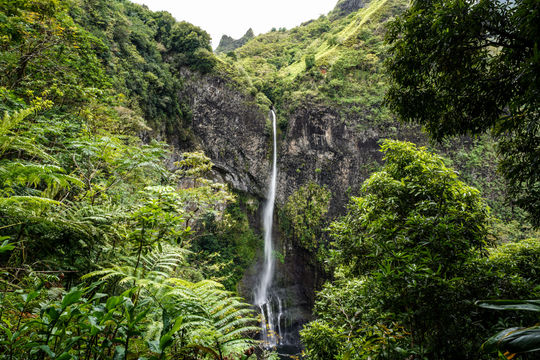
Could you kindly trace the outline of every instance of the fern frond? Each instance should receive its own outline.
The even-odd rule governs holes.
[[[142,262],[144,267],[147,271],[154,272],[159,271],[165,273],[167,273],[169,277],[179,265],[180,266],[185,260],[185,258],[190,252],[186,249],[179,247],[175,247],[166,244],[162,246],[162,250],[156,250],[147,254],[142,257]]]
[[[236,319],[246,317],[250,317],[250,318],[254,316],[253,310],[247,307],[243,309],[239,309],[228,315],[224,317],[223,317],[215,322],[215,326],[218,328],[224,327],[225,326]],[[253,319],[249,319],[250,322]]]
[[[34,187],[44,185],[49,188],[54,189],[70,188],[72,185],[83,186],[83,183],[78,179],[70,175],[67,175],[65,170],[59,166],[50,164],[45,164],[25,163],[17,161],[4,162],[0,166],[0,177],[3,181],[5,186],[21,185]]]
[[[225,335],[230,334],[230,333],[235,331],[240,330],[244,333],[248,331],[245,327],[255,326],[252,318],[244,317],[240,318],[238,318],[232,321],[229,321],[221,327],[218,327],[217,330],[221,333]],[[259,329],[258,325],[256,328]]]
[[[61,205],[61,203],[57,201],[47,198],[36,196],[12,196],[8,197],[4,197],[0,198],[0,207],[5,206],[17,206],[23,208],[27,208],[37,206],[43,207],[44,206]]]
[[[41,145],[35,142],[35,140],[24,136],[12,136],[4,135],[0,137],[0,154],[5,154],[10,152],[17,153],[24,153],[28,156],[35,158],[54,164],[58,164],[57,159],[49,154]]]
[[[11,130],[19,124],[26,118],[38,109],[35,107],[28,107],[30,108],[21,109],[16,111],[12,113],[5,112],[0,123],[0,136],[6,135]]]
[[[221,343],[225,343],[232,340],[236,339],[240,336],[242,336],[249,332],[255,332],[260,331],[260,328],[256,326],[246,326],[239,328],[228,333],[220,337],[219,340]]]

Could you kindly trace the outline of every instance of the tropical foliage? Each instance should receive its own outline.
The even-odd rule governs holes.
[[[363,183],[361,196],[351,198],[348,215],[330,225],[334,245],[332,258],[335,268],[335,281],[326,285],[318,295],[315,311],[320,318],[301,331],[309,358],[317,359],[364,358],[397,359],[408,357],[423,359],[445,359],[457,356],[463,359],[482,359],[480,346],[487,332],[476,324],[480,322],[487,327],[496,325],[492,316],[476,311],[473,304],[476,299],[502,296],[519,298],[519,294],[537,296],[538,279],[529,277],[537,271],[540,242],[532,239],[527,246],[513,247],[508,256],[517,260],[519,253],[532,255],[514,263],[501,259],[502,251],[496,256],[485,258],[489,221],[489,211],[477,191],[460,181],[454,171],[446,167],[442,159],[409,143],[386,141],[382,146],[386,164]]]
[[[540,174],[537,160],[540,156],[539,83],[537,76],[540,65],[538,50],[539,28],[535,19],[540,12],[538,1],[521,0],[517,1],[456,1],[414,1],[409,9],[391,24],[388,36],[392,56],[389,60],[387,68],[392,79],[392,84],[387,97],[392,109],[405,121],[421,123],[436,140],[455,135],[468,134],[476,135],[490,129],[500,140],[501,168],[509,185],[509,194],[512,201],[529,212],[531,221],[536,225],[540,224],[539,205]]]
[[[305,257],[317,284],[327,281],[315,297],[314,319],[301,332],[306,359],[532,359],[538,357],[538,299],[540,295],[540,242],[516,204],[528,212],[533,226],[538,226],[538,27],[538,1],[413,1],[410,5],[404,0],[340,1],[333,12],[289,30],[282,28],[253,38],[232,52],[214,56],[208,33],[198,27],[125,0],[0,0],[0,359],[190,359],[247,360],[255,352],[258,322],[249,305],[236,294],[236,287],[256,255],[260,240],[254,225],[260,202],[250,194],[234,193],[216,180],[212,162],[199,148],[190,127],[191,117],[183,83],[207,77],[246,93],[262,110],[273,106],[279,114],[281,135],[287,131],[287,117],[303,105],[331,109],[355,135],[373,130],[373,138],[411,138],[427,144],[415,125],[399,125],[391,111],[407,122],[422,124],[439,143],[426,148],[395,140],[380,142],[384,160],[353,194],[345,215],[333,219],[340,209],[330,208],[331,190],[314,182],[304,182],[281,204],[279,220],[285,258],[291,249]],[[499,164],[507,184],[492,170]],[[258,351],[259,358],[273,357],[266,351]],[[383,107],[385,92],[391,108]]]
[[[160,132],[170,120],[178,128],[189,112],[177,97],[181,82],[175,75],[184,68],[188,71],[212,71],[211,64],[202,68],[197,57],[201,49],[208,51],[210,38],[201,30],[186,23],[177,23],[166,13],[155,13],[126,1],[71,2],[39,1],[1,1],[0,92],[0,230],[1,234],[0,259],[0,359],[48,359],[209,358],[246,357],[242,354],[256,344],[249,338],[259,329],[248,304],[215,280],[225,278],[217,271],[230,261],[227,257],[214,264],[202,260],[188,249],[204,234],[211,235],[203,222],[211,216],[217,227],[238,229],[240,220],[227,215],[225,210],[237,200],[225,185],[207,179],[213,165],[202,152],[177,153],[163,142],[141,140],[140,135]],[[195,33],[199,40],[187,47],[179,44]],[[171,48],[161,51],[157,41]],[[211,62],[214,56],[208,53],[203,56]],[[157,132],[148,126],[158,125]]]

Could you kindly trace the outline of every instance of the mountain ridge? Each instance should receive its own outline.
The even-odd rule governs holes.
[[[219,54],[220,53],[226,53],[234,50],[242,46],[250,40],[255,37],[255,36],[253,31],[251,27],[242,37],[238,39],[234,39],[226,34],[222,36],[218,46],[215,50],[215,53]]]

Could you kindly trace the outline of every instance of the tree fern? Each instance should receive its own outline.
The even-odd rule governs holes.
[[[253,345],[255,341],[245,336],[250,333],[254,333],[260,330],[253,316],[253,312],[250,305],[242,302],[241,298],[233,296],[220,284],[209,280],[205,280],[197,283],[191,283],[184,281],[176,281],[172,279],[168,282],[175,284],[173,288],[167,295],[175,299],[174,310],[181,312],[186,309],[181,306],[186,301],[190,303],[194,301],[199,305],[200,312],[190,321],[186,321],[182,328],[186,330],[193,341],[211,348],[218,346],[222,353],[232,353],[241,352]],[[192,311],[198,307],[187,307]]]
[[[5,111],[0,123],[0,154],[3,155],[8,152],[25,153],[32,157],[36,157],[43,160],[53,163],[57,163],[56,159],[47,152],[43,147],[36,143],[33,139],[28,137],[15,129],[29,116],[36,113],[41,110],[51,107],[52,103],[49,101],[36,101],[32,106],[15,111],[11,113],[6,112]]]
[[[86,274],[83,278],[98,277],[102,280],[109,280],[114,279],[120,284],[132,283],[135,286],[146,288],[153,292],[157,292],[163,288],[167,289],[171,286],[165,282],[174,272],[179,265],[184,262],[185,258],[189,251],[183,248],[166,245],[145,255],[142,255],[138,265],[135,257],[125,257],[122,264],[115,264],[108,268],[106,268]]]
[[[4,186],[11,186],[20,185],[32,187],[44,186],[48,192],[53,192],[59,189],[69,188],[74,185],[79,186],[83,185],[79,179],[70,175],[67,175],[64,169],[56,165],[38,164],[15,161],[4,162],[0,166],[0,179],[3,180]]]
[[[126,259],[124,264],[120,264],[85,275],[84,278],[97,277],[104,281],[110,281],[114,279],[120,285],[133,285],[144,291],[140,293],[143,297],[152,298],[156,303],[153,314],[148,315],[153,320],[146,337],[147,339],[157,335],[157,329],[161,329],[161,335],[170,330],[172,318],[182,317],[182,322],[177,329],[182,335],[178,341],[187,349],[194,347],[204,347],[212,350],[215,354],[222,353],[240,353],[253,345],[254,341],[245,335],[259,331],[251,306],[224,289],[223,285],[213,281],[205,280],[195,283],[182,279],[171,277],[184,262],[187,250],[173,247],[169,245],[141,257],[138,265],[133,257]],[[161,324],[154,323],[159,318],[163,319]]]

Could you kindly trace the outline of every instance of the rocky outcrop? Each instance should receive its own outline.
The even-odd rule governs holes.
[[[203,150],[213,161],[215,174],[218,179],[227,183],[237,190],[248,193],[259,198],[264,198],[266,190],[270,165],[267,156],[269,136],[265,132],[265,125],[268,115],[255,104],[254,99],[234,87],[231,82],[218,76],[193,74],[184,69],[183,77],[186,78],[183,91],[181,95],[189,105],[192,117],[190,128],[195,138],[196,147]],[[173,144],[181,149],[183,144]]]
[[[418,128],[400,124],[396,122],[391,124],[367,124],[361,113],[350,113],[346,115],[337,108],[316,102],[306,101],[295,109],[288,119],[288,130],[281,144],[279,156],[278,189],[278,203],[283,204],[290,195],[301,186],[310,181],[327,186],[332,192],[330,216],[334,216],[342,213],[350,196],[356,194],[362,183],[382,161],[382,155],[379,149],[379,141],[384,138],[391,137],[418,141],[419,132]]]
[[[250,28],[242,38],[236,40],[231,37],[227,35],[223,35],[218,46],[215,51],[217,53],[227,53],[233,51],[238,48],[242,46],[254,37],[254,31]]]
[[[339,0],[334,9],[330,14],[330,17],[336,19],[334,18],[344,17],[348,15],[353,12],[365,7],[369,0]]]

